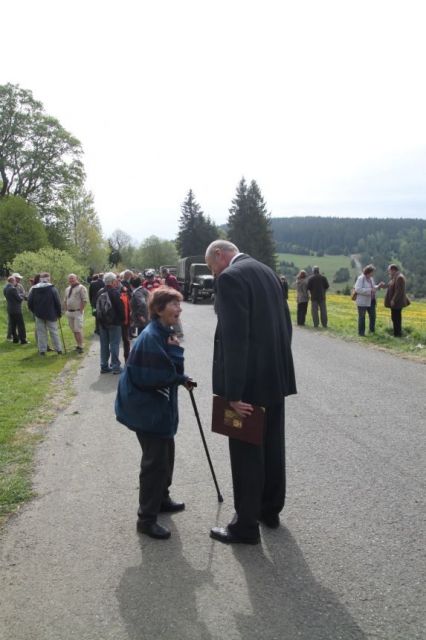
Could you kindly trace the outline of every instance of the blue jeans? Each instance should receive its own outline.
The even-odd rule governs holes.
[[[100,362],[101,370],[105,371],[109,371],[109,360],[111,355],[111,367],[113,371],[119,371],[120,369],[119,351],[122,333],[121,326],[117,325],[106,327],[99,325],[100,345]]]
[[[367,312],[369,316],[369,329],[370,333],[374,333],[375,329],[376,313],[376,300],[371,300],[371,307],[363,306],[358,306],[358,333],[361,337],[365,335],[365,316]]]

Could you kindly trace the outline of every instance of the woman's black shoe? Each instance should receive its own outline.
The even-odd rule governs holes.
[[[177,502],[171,499],[169,499],[161,504],[160,511],[161,512],[175,513],[176,512],[183,511],[185,508],[185,503],[183,502]]]
[[[168,529],[157,523],[153,522],[148,523],[138,520],[137,523],[137,531],[155,539],[168,539],[172,533]]]

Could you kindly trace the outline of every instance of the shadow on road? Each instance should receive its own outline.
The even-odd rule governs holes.
[[[313,576],[296,541],[287,529],[265,534],[262,547],[233,546],[231,550],[213,542],[203,569],[195,569],[184,556],[184,551],[177,529],[172,525],[173,544],[153,541],[145,537],[140,538],[142,557],[141,565],[126,569],[116,592],[122,620],[130,640],[154,638],[181,640],[210,640],[214,639],[245,640],[253,639],[272,640],[365,640],[366,636],[334,593],[320,584]]]
[[[238,615],[237,625],[242,639],[259,637],[270,640],[338,640],[363,640],[367,637],[332,591],[322,586],[313,576],[295,539],[285,527],[276,532],[267,532],[263,539],[264,554],[257,556],[249,553],[247,548],[236,545],[233,551],[244,572],[252,610],[246,615]]]
[[[99,374],[99,378],[90,385],[90,389],[94,391],[99,392],[106,394],[110,394],[111,392],[116,390],[119,378],[119,376],[109,373],[107,374]]]
[[[144,536],[140,537],[142,560],[140,565],[126,570],[117,590],[117,595],[121,616],[130,640],[154,639],[171,640],[205,640],[212,638],[197,611],[196,590],[213,579],[210,570],[195,570],[184,558],[182,546],[177,530],[172,523],[167,523],[172,532],[173,542],[154,541]]]

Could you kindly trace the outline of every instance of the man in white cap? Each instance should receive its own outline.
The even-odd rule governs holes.
[[[25,299],[26,301],[27,297],[26,292],[24,287],[21,283],[22,277],[19,273],[16,272],[11,275],[15,278],[16,286],[16,288],[21,295],[22,293],[23,299]]]
[[[26,300],[27,298],[25,290],[23,286],[20,282],[22,280],[22,276],[18,273],[13,273],[10,277],[14,278],[14,286],[22,298],[22,300]],[[12,333],[12,326],[10,316],[8,315],[7,339],[12,341],[13,338]],[[9,278],[8,281],[10,283]]]

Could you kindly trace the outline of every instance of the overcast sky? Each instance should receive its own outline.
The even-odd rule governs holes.
[[[171,239],[176,235],[180,206],[191,187],[203,210],[217,223],[224,223],[240,177],[257,180],[273,217],[293,215],[394,216],[426,218],[426,90],[424,68],[426,57],[425,19],[426,5],[423,1],[365,0],[165,0],[158,2],[139,0],[71,0],[14,0],[12,12],[1,30],[2,61],[0,83],[12,82],[32,91],[34,95],[83,145],[88,188],[92,191],[105,235],[119,227],[139,241],[152,234]]]

